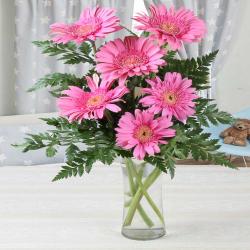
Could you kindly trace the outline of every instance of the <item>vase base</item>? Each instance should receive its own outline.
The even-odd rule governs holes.
[[[165,233],[166,233],[164,228],[145,229],[135,229],[123,228],[121,234],[127,238],[135,240],[141,240],[143,241],[148,240],[152,240],[157,239],[165,235]]]

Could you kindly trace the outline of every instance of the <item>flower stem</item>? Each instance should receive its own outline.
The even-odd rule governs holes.
[[[132,169],[130,165],[130,163],[127,158],[125,161],[125,162],[127,169],[129,181],[130,189],[132,195],[134,196],[136,192],[137,189],[133,179],[133,174]],[[137,209],[139,213],[144,221],[148,226],[148,227],[152,227],[154,225],[152,221],[146,213],[142,206],[139,204],[138,203]]]
[[[128,212],[124,221],[124,226],[128,226],[131,225],[135,212],[143,196],[143,192],[141,188],[138,188],[132,199]],[[152,185],[159,176],[161,174],[161,170],[157,168],[156,167],[146,179],[142,185],[143,185],[143,188],[144,192]],[[162,215],[161,216],[162,218]]]
[[[104,115],[105,116],[107,120],[109,125],[110,125],[111,129],[113,126],[113,122],[114,124],[113,118],[109,110],[105,110]]]
[[[126,27],[122,25],[119,25],[126,30],[132,35],[138,37],[138,35],[131,30]]]
[[[133,163],[131,159],[128,159],[128,160],[132,166],[131,165],[131,170],[136,179],[140,189],[141,189],[142,192],[145,197],[152,208],[163,224],[164,224],[164,219],[162,214],[161,213],[161,212],[152,199],[146,190],[145,190],[140,178],[139,177],[139,176],[136,170],[133,166]]]
[[[96,54],[97,50],[96,45],[94,41],[91,41],[93,52],[94,56]]]

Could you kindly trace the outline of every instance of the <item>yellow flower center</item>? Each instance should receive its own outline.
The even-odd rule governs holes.
[[[87,102],[87,106],[90,107],[94,107],[99,105],[99,103],[100,105],[103,99],[103,96],[101,95],[96,95],[91,97],[90,97]]]
[[[180,31],[179,27],[177,26],[173,23],[165,22],[166,23],[162,23],[160,26],[160,28],[166,32],[167,33],[173,35],[177,35]]]
[[[121,65],[126,67],[127,66],[137,66],[142,64],[144,60],[140,56],[134,55],[128,55],[124,57],[123,57],[120,62]]]
[[[92,32],[93,30],[93,26],[91,24],[87,24],[85,25],[81,25],[81,26],[77,28],[76,33],[78,36],[84,36]]]
[[[177,101],[177,97],[174,93],[170,92],[165,92],[163,95],[163,99],[166,104],[171,105],[175,105]]]
[[[150,139],[151,139],[153,135],[153,131],[152,130],[149,126],[145,125],[141,125],[140,127],[136,129],[134,136],[137,139],[141,142],[144,143],[150,141]]]

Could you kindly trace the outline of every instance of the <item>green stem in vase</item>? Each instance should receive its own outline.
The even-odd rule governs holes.
[[[137,165],[138,169],[138,172],[136,169],[135,165],[131,159],[131,165],[132,163],[131,168],[132,172],[138,174],[135,176],[136,180],[136,191],[139,187],[138,178],[141,182],[143,176],[144,170],[144,168],[146,164],[145,162],[141,164]]]
[[[135,212],[143,196],[143,192],[142,192],[141,188],[139,188],[133,197],[129,207],[128,212],[124,221],[124,226],[128,226],[131,225]],[[159,176],[161,174],[161,170],[157,168],[155,168],[146,179],[143,184],[143,190],[146,191],[155,181]]]
[[[133,174],[132,170],[130,166],[130,163],[127,158],[125,161],[125,162],[127,169],[129,181],[130,189],[132,196],[134,196],[136,192],[139,189],[137,189],[133,179]],[[138,203],[137,209],[139,213],[144,221],[150,228],[154,225],[152,221],[146,213],[142,206],[139,204]]]
[[[153,200],[145,189],[139,176],[136,170],[133,166],[133,163],[131,159],[128,159],[128,162],[129,160],[131,165],[132,163],[131,170],[136,179],[140,189],[141,189],[142,192],[145,197],[152,208],[163,224],[164,224],[164,220],[163,216],[161,212],[154,202]]]

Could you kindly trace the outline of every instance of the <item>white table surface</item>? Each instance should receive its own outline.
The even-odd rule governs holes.
[[[168,176],[164,176],[164,201],[167,235],[161,239],[145,242],[129,240],[121,236],[120,231],[122,212],[122,179],[120,167],[98,167],[90,174],[82,178],[72,178],[68,180],[55,183],[49,182],[58,170],[58,165],[48,165],[44,166],[22,167],[0,167],[0,250],[31,250],[86,250],[90,249],[115,250],[204,250],[243,250],[250,249],[250,169],[231,170],[223,167],[210,166],[206,167],[178,166],[175,179],[171,181]]]

